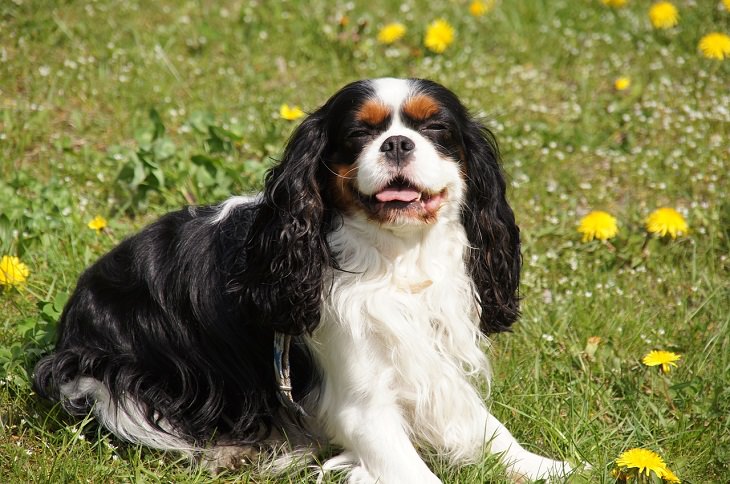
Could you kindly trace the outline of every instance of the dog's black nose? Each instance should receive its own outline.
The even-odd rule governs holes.
[[[381,152],[385,153],[386,159],[397,164],[404,162],[414,149],[415,145],[411,139],[405,136],[398,135],[389,137],[383,142],[380,148]]]

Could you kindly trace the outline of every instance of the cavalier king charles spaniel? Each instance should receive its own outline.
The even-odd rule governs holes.
[[[283,468],[302,457],[309,461],[328,446],[342,451],[321,464],[324,470],[347,469],[350,483],[440,483],[419,454],[436,455],[455,464],[478,462],[486,452],[497,453],[514,479],[563,478],[571,473],[570,465],[527,452],[485,406],[481,391],[489,385],[486,335],[507,330],[518,316],[518,289],[521,262],[519,230],[507,201],[496,142],[490,132],[471,117],[454,93],[429,80],[386,78],[349,83],[303,121],[293,134],[280,162],[266,176],[263,192],[255,197],[234,197],[216,206],[192,207],[167,214],[103,256],[83,273],[62,315],[55,352],[38,362],[34,376],[35,390],[75,415],[90,412],[119,439],[160,449],[183,451],[215,468],[238,464],[242,458],[265,458]]]

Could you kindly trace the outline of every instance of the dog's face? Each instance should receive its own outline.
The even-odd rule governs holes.
[[[334,203],[341,212],[349,214],[362,213],[370,220],[383,225],[418,225],[434,223],[449,206],[454,213],[461,203],[464,195],[464,153],[459,114],[452,110],[451,93],[436,85],[418,80],[390,79],[378,79],[355,83],[342,90],[331,101],[327,118],[328,152],[324,159],[329,169],[327,188]]]
[[[505,331],[518,315],[517,291],[520,271],[519,230],[505,196],[506,186],[499,164],[499,152],[492,134],[471,116],[453,92],[428,79],[385,79],[356,81],[344,87],[302,122],[292,135],[280,163],[269,172],[247,250],[247,284],[258,289],[251,300],[268,301],[271,311],[260,318],[280,322],[281,332],[299,332],[304,321],[310,330],[319,318],[324,268],[333,266],[338,255],[329,244],[330,233],[343,227],[342,221],[365,219],[377,240],[381,230],[410,237],[412,230],[429,234],[434,227],[460,226],[469,241],[464,256],[481,310],[482,327],[486,333]]]

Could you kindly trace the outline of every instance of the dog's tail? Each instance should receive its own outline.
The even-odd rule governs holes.
[[[148,415],[149,409],[142,403],[127,395],[113,399],[111,389],[103,382],[90,376],[78,376],[79,356],[70,351],[61,351],[45,357],[36,364],[33,380],[34,390],[42,397],[59,402],[67,412],[73,415],[85,415],[92,412],[98,421],[119,438],[129,442],[142,444],[157,449],[179,451],[191,455],[201,450],[167,420],[156,416],[150,419]]]
[[[75,369],[78,365],[78,359],[75,355],[69,354],[64,354],[54,353],[44,357],[36,364],[32,379],[33,389],[40,397],[55,401],[60,401],[60,396],[59,381],[70,380],[75,373]]]

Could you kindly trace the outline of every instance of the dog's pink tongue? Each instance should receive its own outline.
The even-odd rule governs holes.
[[[405,188],[388,188],[376,194],[375,197],[378,201],[383,202],[399,201],[404,202],[412,202],[420,200],[421,194],[416,190]]]

